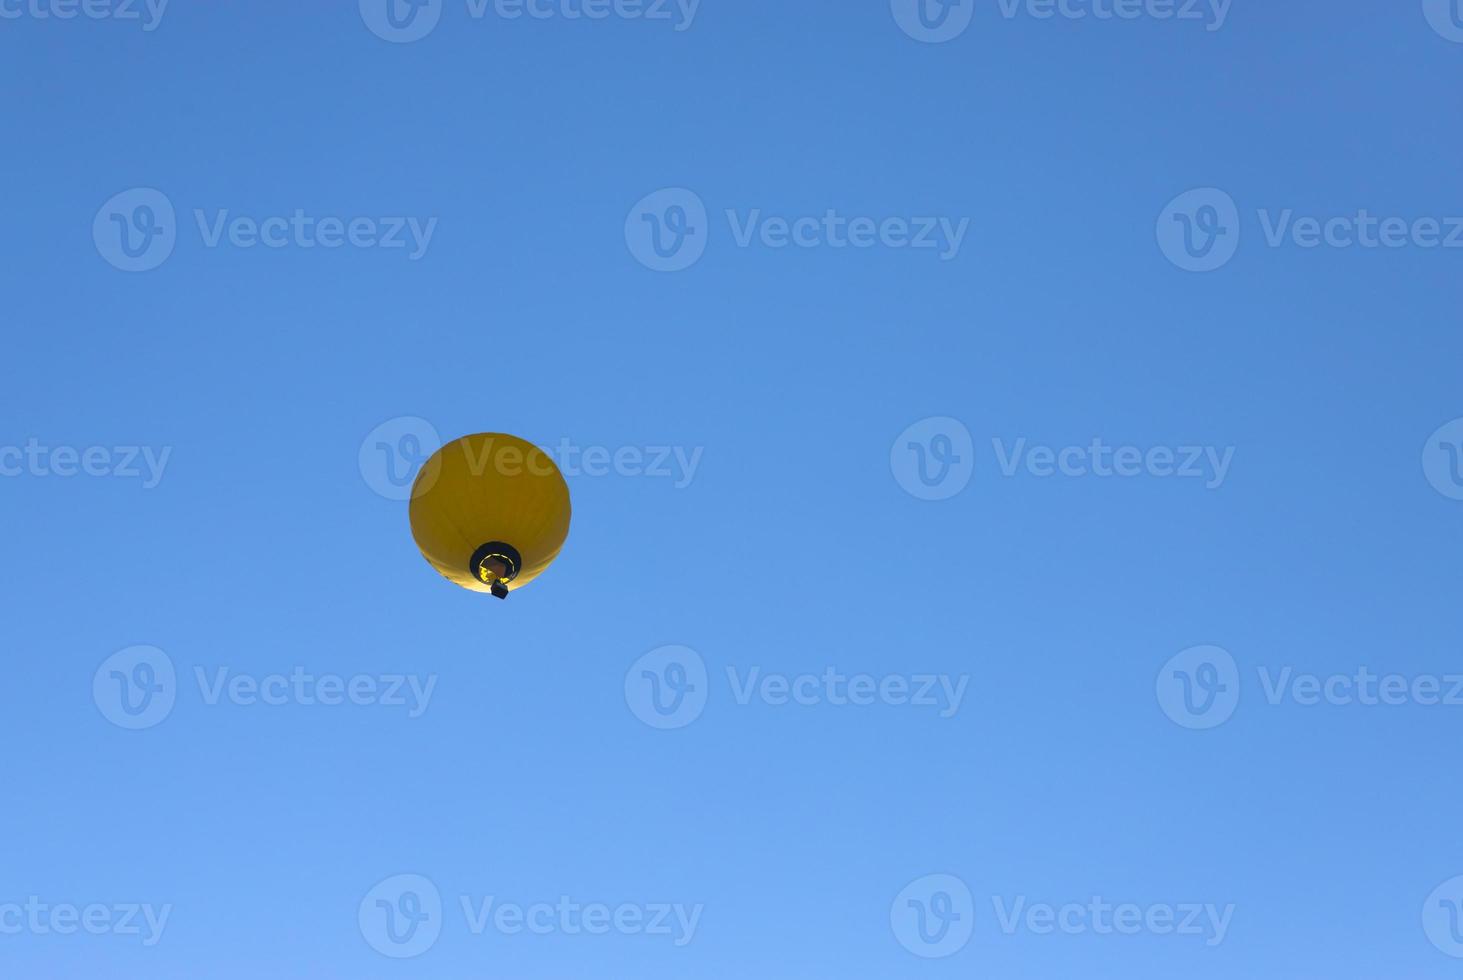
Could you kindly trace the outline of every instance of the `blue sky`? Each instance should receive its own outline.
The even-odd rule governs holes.
[[[966,0],[966,4],[536,1],[261,5],[0,0],[9,361],[0,444],[10,680],[0,691],[10,804],[0,809],[0,973],[30,977],[1123,977],[1454,977],[1463,951],[1463,844],[1456,833],[1460,655],[1455,617],[1463,510],[1457,102],[1463,14],[1451,0],[1378,4]],[[416,553],[406,520],[405,480],[438,442],[479,431],[515,433],[551,451],[568,478],[575,512],[566,550],[545,575],[503,603],[449,586]]]

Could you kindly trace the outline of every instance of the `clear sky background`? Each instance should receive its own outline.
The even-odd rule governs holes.
[[[1432,433],[1463,414],[1458,316],[1463,249],[1269,246],[1261,216],[1463,216],[1459,172],[1463,53],[1440,6],[1326,2],[1235,3],[1224,20],[1041,18],[980,0],[959,36],[928,44],[903,30],[886,0],[703,0],[693,21],[504,17],[446,0],[434,30],[407,44],[382,39],[354,2],[171,3],[159,22],[39,18],[33,1],[4,0],[0,27],[6,382],[0,390],[0,447],[101,448],[94,470],[128,470],[115,446],[171,450],[158,482],[0,457],[7,682],[0,689],[6,799],[0,810],[0,904],[171,906],[162,936],[59,934],[0,918],[0,974],[27,978],[898,977],[1457,977],[1445,917],[1463,867],[1457,776],[1463,705],[1268,702],[1259,674],[1463,673],[1457,615],[1463,518]],[[692,479],[568,468],[575,515],[567,548],[547,574],[503,603],[449,586],[420,559],[374,443],[408,433],[419,417],[442,436],[508,431],[548,447],[701,451]],[[704,906],[693,936],[473,933],[459,900]],[[969,219],[958,251],[738,245],[726,210],[740,216]],[[1225,479],[1003,474],[996,446],[1091,446],[1234,448]],[[738,704],[728,673],[966,677],[958,712],[911,704]],[[210,246],[194,218],[294,216],[436,221],[428,249]],[[428,706],[210,703],[195,673],[263,679],[299,668],[313,675],[436,677]],[[1091,903],[1234,905],[1224,937],[1003,929],[996,905]],[[1184,272],[1158,244],[1170,200],[1215,187],[1236,203],[1238,251],[1214,272]],[[641,657],[668,644],[692,648],[706,668],[704,711],[674,731],[650,726],[632,694]],[[664,188],[687,188],[706,206],[704,255],[680,272],[647,268],[636,202]],[[381,955],[372,889],[401,873],[428,878],[442,899],[437,940],[408,960]],[[171,711],[141,731],[111,723],[108,657],[142,644],[175,666]],[[1234,658],[1222,725],[1176,725],[1170,658],[1212,644]],[[145,222],[132,188],[156,188],[173,208],[171,253],[149,272],[123,272],[110,215]],[[931,874],[960,880],[949,896],[968,943],[922,949],[902,890]],[[910,441],[946,458],[960,456],[945,500],[920,500]]]

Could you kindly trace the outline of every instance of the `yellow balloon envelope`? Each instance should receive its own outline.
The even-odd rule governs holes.
[[[538,577],[558,555],[568,534],[571,512],[569,490],[554,460],[537,446],[511,435],[486,433],[466,436],[441,447],[424,465],[413,487],[409,513],[413,536],[425,559],[447,579],[469,590],[491,593],[501,598]]]

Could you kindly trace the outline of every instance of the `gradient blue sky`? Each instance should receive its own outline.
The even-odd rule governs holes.
[[[1428,939],[1424,901],[1463,869],[1456,770],[1462,707],[1268,704],[1256,672],[1446,674],[1463,670],[1456,610],[1463,504],[1430,487],[1422,460],[1431,432],[1462,415],[1459,250],[1268,247],[1257,212],[1445,218],[1463,213],[1458,174],[1462,52],[1414,3],[1235,3],[1224,22],[1040,18],[977,0],[969,29],[944,44],[912,40],[884,2],[703,0],[693,22],[473,17],[455,1],[420,41],[390,44],[369,30],[356,3],[170,4],[160,22],[43,18],[7,0],[0,23],[7,365],[0,447],[171,447],[162,480],[45,475],[32,466],[0,479],[10,682],[0,687],[8,798],[0,813],[0,902],[171,904],[163,937],[0,934],[0,974],[33,978],[890,977],[1451,977],[1463,967]],[[574,528],[558,564],[506,604],[451,588],[419,559],[400,503],[377,494],[358,454],[377,425],[410,415],[442,434],[508,431],[545,445],[702,449],[694,479],[573,474]],[[456,902],[475,899],[704,904],[695,937],[471,934]],[[991,899],[1235,905],[1223,943],[1188,936],[1002,933]],[[967,695],[953,718],[914,705],[738,705],[725,671],[823,674],[967,676]],[[912,249],[736,246],[725,210],[768,215],[970,219],[957,256]],[[1003,476],[992,440],[1062,447],[1235,447],[1222,486],[1189,479]],[[437,219],[429,250],[207,247],[192,215],[290,216]],[[430,707],[208,704],[194,668],[260,678],[300,666],[313,674],[436,676]],[[378,882],[402,872],[429,877],[445,902],[441,939],[414,960],[384,958],[363,937],[357,906]],[[709,670],[705,714],[673,732],[646,726],[626,704],[625,675],[643,654],[671,643],[695,649]],[[1155,225],[1170,200],[1195,188],[1219,188],[1238,205],[1240,249],[1216,272],[1182,272],[1159,249]],[[91,693],[100,664],[138,643],[160,647],[177,667],[176,707],[140,732],[111,725]],[[1239,709],[1210,731],[1175,725],[1154,691],[1167,660],[1201,643],[1222,646],[1238,664]],[[626,244],[635,203],[664,187],[693,190],[708,210],[706,254],[683,272],[651,272]],[[954,875],[973,893],[972,939],[950,957],[914,957],[890,922],[901,889],[929,874]],[[174,252],[147,273],[115,269],[92,238],[104,202],[137,187],[158,189],[176,209]],[[931,416],[957,419],[973,439],[969,486],[940,502],[915,499],[894,476],[901,432]]]

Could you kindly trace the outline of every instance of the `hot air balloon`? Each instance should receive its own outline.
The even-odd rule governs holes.
[[[568,488],[554,460],[539,447],[509,434],[485,433],[466,436],[444,445],[426,462],[413,485],[408,514],[414,539],[424,557],[443,577],[464,588],[502,598],[541,575],[560,552],[569,531],[571,508]]]

